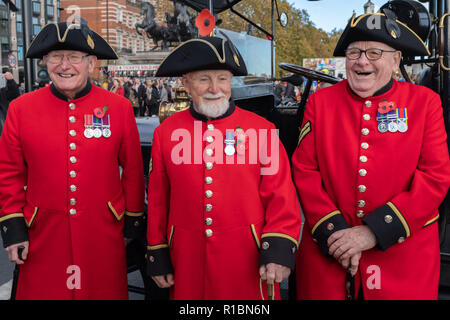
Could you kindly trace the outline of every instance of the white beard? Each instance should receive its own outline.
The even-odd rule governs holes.
[[[214,102],[201,104],[197,106],[194,105],[195,110],[199,113],[207,117],[208,118],[217,118],[221,116],[228,110],[229,106],[229,100],[225,99],[223,94],[215,95],[206,94],[202,97],[207,98],[212,98],[223,97],[223,99],[221,99],[217,102]]]

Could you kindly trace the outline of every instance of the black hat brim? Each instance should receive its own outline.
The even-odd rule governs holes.
[[[411,29],[405,24],[399,20],[395,20],[400,31],[397,37],[390,34],[385,26],[387,18],[384,13],[371,13],[367,14],[364,14],[355,19],[355,15],[353,15],[341,36],[337,44],[333,54],[335,56],[345,56],[345,51],[350,44],[357,41],[374,41],[384,43],[397,50],[401,51],[404,56],[426,56],[430,55],[427,47],[420,37]],[[367,20],[371,18],[375,19],[379,17],[380,20],[377,23],[378,27],[374,27],[373,23]]]
[[[234,46],[229,40],[216,37],[203,37],[205,38],[191,39],[183,43],[171,52],[161,64],[155,74],[156,77],[179,77],[190,72],[201,70],[229,70],[235,76],[243,76],[247,75],[247,69],[243,58]]]
[[[82,33],[80,24],[54,23],[50,23],[43,28],[32,42],[27,52],[26,57],[29,58],[36,58],[40,59],[51,51],[58,50],[72,50],[84,52],[90,55],[94,55],[99,59],[118,59],[118,56],[108,43],[99,35],[90,29],[87,35]]]

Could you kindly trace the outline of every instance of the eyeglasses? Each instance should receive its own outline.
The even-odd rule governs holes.
[[[356,60],[360,58],[363,52],[364,52],[365,55],[367,59],[372,61],[377,60],[381,58],[384,52],[396,52],[396,50],[391,51],[374,48],[370,48],[366,50],[362,50],[358,48],[350,48],[352,49],[347,49],[345,52],[346,57],[351,60]]]
[[[79,55],[73,54],[66,56],[62,54],[54,54],[50,55],[47,55],[47,61],[52,64],[61,64],[65,56],[68,59],[69,63],[73,65],[80,64],[83,60],[85,58],[89,56],[89,54],[83,55]]]

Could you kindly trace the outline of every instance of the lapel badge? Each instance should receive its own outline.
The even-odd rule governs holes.
[[[236,151],[238,155],[245,155],[246,147],[246,136],[243,129],[239,126],[238,125],[235,131],[236,133]]]

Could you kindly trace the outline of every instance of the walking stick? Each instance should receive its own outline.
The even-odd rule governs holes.
[[[17,286],[20,268],[19,264],[16,264],[13,273],[13,280],[10,299],[12,301],[16,300],[16,296]],[[22,253],[25,247],[24,246],[20,246],[18,249],[18,256],[21,261],[22,259]]]

